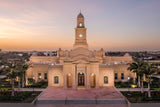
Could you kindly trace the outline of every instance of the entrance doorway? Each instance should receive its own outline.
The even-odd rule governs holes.
[[[67,87],[70,88],[72,87],[72,80],[70,72],[67,76]]]
[[[78,86],[84,86],[85,84],[85,82],[84,73],[80,72],[79,74],[78,72]]]

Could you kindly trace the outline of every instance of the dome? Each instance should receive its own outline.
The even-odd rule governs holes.
[[[85,17],[81,14],[83,13],[79,13],[77,17],[78,18],[83,18]]]
[[[125,53],[124,57],[130,57],[129,53]]]

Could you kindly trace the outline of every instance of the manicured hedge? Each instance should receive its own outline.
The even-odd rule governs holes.
[[[42,80],[42,81],[34,83],[34,84],[26,86],[26,88],[34,88],[32,87],[37,88],[46,88],[48,86],[48,82]]]

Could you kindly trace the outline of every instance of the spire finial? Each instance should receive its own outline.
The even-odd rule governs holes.
[[[80,11],[80,12],[77,17],[81,18],[85,18],[84,17],[81,12],[81,8]]]

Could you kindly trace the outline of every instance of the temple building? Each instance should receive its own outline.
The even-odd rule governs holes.
[[[77,25],[75,29],[75,41],[73,45],[73,49],[71,50],[60,50],[62,49],[57,50],[57,56],[31,56],[30,59],[31,66],[29,68],[26,72],[26,84],[28,84],[28,80],[31,78],[35,79],[35,81],[39,81],[43,80],[48,81],[48,86],[62,87],[65,89],[71,88],[72,89],[84,89],[97,88],[109,86],[114,86],[114,82],[117,81],[128,81],[128,77],[135,79],[136,75],[127,70],[127,69],[129,65],[127,65],[133,61],[132,57],[128,54],[127,53],[123,56],[109,56],[105,55],[105,51],[102,49],[95,51],[90,51],[88,47],[86,31],[87,29],[85,26],[84,20],[84,16],[80,12],[77,17]]]

